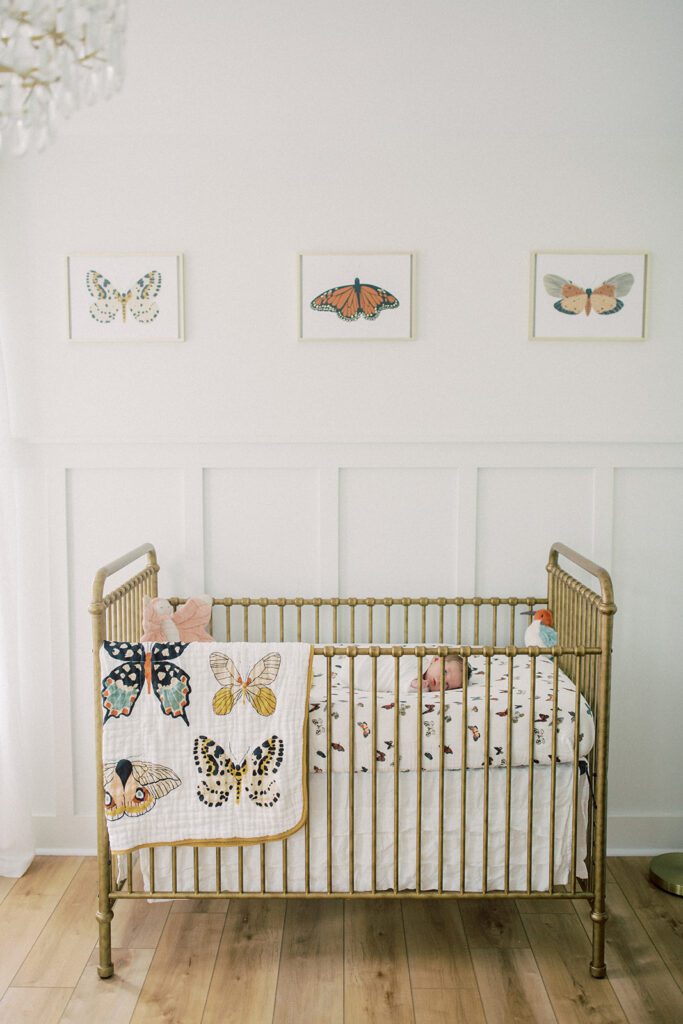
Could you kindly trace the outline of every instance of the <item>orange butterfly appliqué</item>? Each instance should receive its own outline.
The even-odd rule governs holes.
[[[355,321],[361,316],[369,321],[376,319],[382,310],[398,308],[399,300],[392,294],[379,286],[362,283],[357,276],[352,284],[336,287],[323,292],[311,301],[310,305],[313,310],[336,312],[337,316],[346,321]]]

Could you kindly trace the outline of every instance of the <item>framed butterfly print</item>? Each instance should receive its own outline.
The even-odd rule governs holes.
[[[183,263],[181,254],[76,254],[67,256],[68,322],[68,336],[70,340],[91,342],[124,341],[184,341],[183,312]]]
[[[648,282],[648,257],[646,253],[624,252],[536,252],[532,254],[531,289],[530,338],[548,340],[644,340],[646,333],[646,305]]]
[[[361,253],[327,254],[305,253],[299,255],[299,340],[412,340],[414,336],[414,257],[412,253]]]

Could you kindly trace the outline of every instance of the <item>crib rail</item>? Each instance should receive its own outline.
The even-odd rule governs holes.
[[[606,775],[612,617],[615,610],[609,576],[598,566],[560,544],[554,544],[548,557],[548,597],[398,598],[213,598],[213,630],[216,639],[272,642],[309,641],[325,664],[325,776],[317,790],[317,812],[325,823],[323,840],[312,834],[313,804],[304,828],[304,883],[291,885],[290,844],[300,836],[253,847],[212,847],[211,857],[201,843],[142,850],[150,889],[143,887],[132,853],[111,857],[102,803],[102,759],[99,649],[104,640],[140,640],[143,595],[156,596],[159,567],[153,545],[144,545],[100,570],[95,579],[92,605],[97,761],[101,976],[111,974],[110,936],[111,906],[114,899],[263,897],[274,898],[482,898],[591,899],[594,928],[593,974],[604,973]],[[394,763],[390,773],[380,773],[374,755],[370,769],[371,848],[369,885],[357,884],[357,799],[360,783],[355,758],[356,724],[349,712],[348,751],[350,769],[339,779],[332,770],[333,658],[348,658],[350,710],[354,708],[357,658],[371,658],[368,727],[377,736],[378,667],[389,659],[393,667],[393,739]],[[437,875],[423,885],[423,823],[426,776],[423,760],[425,700],[418,700],[415,721],[416,766],[413,795],[416,817],[412,851],[406,853],[401,846],[402,802],[406,788],[400,767],[401,711],[399,672],[403,659],[412,659],[418,678],[433,657],[440,660],[439,719],[438,763],[430,772],[436,780]],[[575,681],[571,808],[571,865],[568,884],[558,887],[555,880],[558,692],[560,668]],[[484,709],[481,834],[477,856],[481,861],[481,887],[472,890],[465,877],[472,842],[468,836],[471,767],[468,758],[468,667],[473,657],[484,659]],[[537,658],[552,654],[551,751],[543,780],[549,787],[547,874],[539,886],[534,859],[535,794],[541,779],[534,759]],[[493,658],[506,658],[508,674],[506,737],[509,755],[506,767],[490,767],[491,682]],[[519,655],[529,656],[528,766],[512,767],[513,659]],[[447,658],[457,653],[463,660],[460,765],[446,767],[446,718],[444,682]],[[523,780],[526,796],[526,885],[511,885],[512,798]],[[505,814],[505,856],[503,884],[489,886],[490,832],[489,806],[495,786]],[[546,606],[553,611],[561,644],[549,649],[523,646],[524,614]],[[378,806],[392,804],[393,847],[390,884],[377,882]],[[586,769],[592,784],[588,829],[588,881],[577,882],[580,785]],[[332,794],[342,784],[346,789],[348,847],[341,867],[347,881],[340,885],[334,838],[341,825]],[[586,762],[579,755],[580,695],[594,708],[597,741]],[[146,567],[105,595],[105,585],[113,575],[145,556]],[[559,565],[560,557],[596,578],[595,591]],[[459,827],[458,848],[447,845],[446,826],[456,808]],[[414,885],[409,890],[399,882],[406,857],[414,867]],[[324,884],[311,884],[318,857],[324,865]],[[191,882],[179,884],[180,869]],[[175,607],[185,599],[173,597]]]

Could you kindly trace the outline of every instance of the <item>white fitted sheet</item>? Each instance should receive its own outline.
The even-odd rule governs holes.
[[[371,678],[372,657],[356,656],[353,702],[349,686],[350,657],[339,655],[331,658],[332,675],[330,720],[332,742],[327,750],[327,658],[316,655],[309,713],[309,767],[315,774],[327,772],[330,760],[332,772],[348,772],[350,743],[349,721],[351,717],[354,737],[354,764],[356,773],[371,773],[374,759],[379,773],[394,769],[395,695],[395,658],[384,655],[377,657],[377,723],[373,725]],[[518,654],[513,660],[512,689],[509,693],[508,658],[501,654],[491,658],[488,736],[486,725],[485,657],[473,656],[468,660],[472,670],[467,696],[467,767],[480,769],[487,759],[490,767],[521,766],[529,763],[532,680],[530,656]],[[552,763],[553,724],[556,732],[555,760],[559,763],[574,762],[575,724],[579,720],[578,758],[585,758],[593,747],[595,732],[591,708],[565,673],[557,671],[557,715],[553,717],[554,659],[542,655],[536,658],[534,693],[532,759],[539,766]],[[410,690],[410,681],[418,675],[418,661],[413,654],[399,658],[399,717],[400,771],[414,771],[417,766],[417,714],[422,701],[422,768],[426,773],[440,769],[441,693]],[[444,770],[461,769],[463,690],[444,691]],[[508,718],[511,722],[511,745],[508,741]]]

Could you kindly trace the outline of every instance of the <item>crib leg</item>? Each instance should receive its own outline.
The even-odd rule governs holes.
[[[97,968],[99,977],[103,979],[109,978],[113,975],[114,971],[111,954],[111,922],[113,918],[110,901],[106,900],[109,909],[104,910],[100,909],[96,915],[99,925],[99,963]],[[99,904],[102,906],[102,899]]]
[[[590,974],[596,978],[606,978],[605,949],[605,925],[608,918],[605,908],[604,898],[599,902],[595,899],[591,915],[591,919],[593,923],[592,954],[592,959],[590,965]]]
[[[96,916],[99,927],[99,958],[98,973],[100,978],[105,979],[111,977],[114,972],[111,954],[111,924],[113,917],[113,901],[109,898],[110,876],[109,848],[106,844],[99,852],[99,891],[98,896],[99,904]]]

